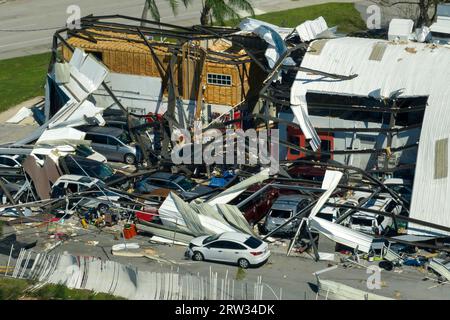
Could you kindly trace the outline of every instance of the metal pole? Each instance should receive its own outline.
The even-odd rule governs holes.
[[[7,266],[5,272],[5,276],[7,276],[7,273],[9,269],[11,258],[14,246],[12,243],[9,256]]]

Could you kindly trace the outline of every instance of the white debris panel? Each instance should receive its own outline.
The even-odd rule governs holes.
[[[336,30],[336,28],[329,28],[324,18],[321,16],[314,20],[308,20],[303,23],[295,28],[295,29],[301,40],[305,42],[313,40],[318,38],[333,37]]]
[[[30,108],[24,107],[22,107],[17,113],[6,121],[6,123],[10,123],[17,124],[28,118],[33,116],[33,113]]]
[[[322,183],[322,189],[326,190],[319,198],[316,204],[312,209],[309,217],[312,218],[316,216],[316,215],[327,201],[333,192],[336,188],[343,175],[343,173],[339,171],[337,171],[327,170],[325,174],[324,179]]]
[[[367,253],[370,251],[374,238],[366,234],[355,231],[351,229],[338,224],[336,224],[324,219],[316,217],[309,218],[309,227],[319,232],[324,235],[328,238],[336,242],[354,249],[358,248],[359,251]]]
[[[45,131],[36,142],[36,145],[43,144],[50,144],[54,145],[60,143],[67,143],[68,141],[72,141],[77,144],[80,140],[84,140],[86,133],[73,128],[68,127],[66,128],[60,128],[48,130]]]
[[[239,26],[239,28],[243,31],[253,32],[269,44],[265,54],[270,68],[273,68],[275,64],[283,53],[287,52],[287,47],[284,41],[285,37],[293,30],[291,29],[281,28],[277,26],[264,22],[249,18],[245,18],[247,19],[242,20]],[[285,65],[296,65],[292,58],[288,58],[282,63]],[[289,33],[285,32],[289,29]]]
[[[255,184],[263,182],[269,178],[269,173],[270,169],[266,168],[259,173],[230,187],[216,196],[208,200],[207,203],[212,206],[218,204],[226,204],[238,196],[246,190],[251,186]]]
[[[104,120],[101,116],[103,109],[95,106],[92,102],[87,99],[92,93],[98,89],[108,74],[108,69],[94,58],[77,48],[68,64],[55,64],[55,80],[59,87],[69,99],[66,103],[50,120],[48,124],[49,128],[60,126],[74,126],[86,124],[86,118],[96,118],[100,124],[104,124]]]
[[[355,74],[359,76],[350,80],[337,80],[308,72],[298,71],[292,90],[301,92],[301,100],[306,92],[380,98],[387,98],[395,94],[402,98],[410,97],[429,96],[420,136],[410,217],[450,227],[450,200],[448,196],[450,192],[450,181],[448,175],[448,148],[436,148],[437,141],[442,140],[443,146],[450,136],[450,113],[447,109],[450,98],[450,73],[441,71],[450,69],[450,48],[422,43],[395,43],[383,40],[344,37],[336,39],[314,41],[312,45],[316,44],[316,50],[307,53],[300,66],[329,73],[349,76]],[[410,224],[408,232],[421,234],[432,231],[438,235],[444,232]],[[436,171],[444,174],[435,179]],[[442,149],[447,152],[436,152]]]
[[[394,300],[388,297],[378,295],[370,292],[364,291],[345,285],[341,283],[329,280],[318,279],[317,278],[318,285],[319,295],[327,298],[333,300]]]

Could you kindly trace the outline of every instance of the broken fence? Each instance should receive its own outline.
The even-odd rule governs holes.
[[[278,294],[268,285],[263,283],[260,275],[254,283],[234,280],[227,271],[224,278],[219,278],[218,273],[212,271],[211,267],[208,276],[185,274],[180,273],[179,269],[171,268],[170,272],[162,272],[142,271],[135,267],[108,260],[103,260],[93,257],[74,256],[66,253],[58,254],[36,253],[31,250],[21,249],[17,259],[13,259],[10,253],[4,276],[38,281],[30,290],[34,291],[47,284],[61,284],[73,289],[84,289],[96,292],[101,292],[132,300],[248,300],[281,299],[282,293],[281,288]]]

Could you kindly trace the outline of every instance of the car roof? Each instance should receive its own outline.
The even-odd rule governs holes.
[[[226,233],[222,233],[219,237],[218,240],[227,240],[240,242],[244,242],[249,238],[252,236],[247,234],[236,232],[224,232]]]
[[[180,178],[184,178],[184,176],[180,175],[178,175],[166,172],[157,172],[150,175],[149,178],[154,178],[167,180],[174,181],[179,179]]]
[[[84,131],[87,133],[96,133],[100,134],[113,136],[116,137],[120,135],[124,132],[124,130],[119,128],[113,127],[104,127],[96,126],[94,127],[90,127],[84,128]]]
[[[95,184],[99,182],[100,182],[100,180],[95,178],[85,176],[77,175],[64,175],[60,177],[59,177],[57,181],[54,183],[56,184],[62,181],[65,182],[76,182],[86,184]]]
[[[310,199],[308,196],[295,194],[297,195],[282,195],[277,198],[274,202],[271,208],[273,209],[284,210],[291,210],[296,209],[297,205],[304,200],[308,200]]]
[[[17,160],[20,158],[20,155],[0,155],[0,157],[6,158],[10,159]]]

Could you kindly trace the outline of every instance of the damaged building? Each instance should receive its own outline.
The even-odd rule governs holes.
[[[235,242],[235,250],[249,250],[253,256],[231,261],[244,268],[270,255],[269,246],[285,243],[287,255],[311,253],[316,261],[325,259],[319,249],[321,238],[335,242],[335,252],[348,251],[351,257],[376,256],[399,266],[409,257],[394,250],[395,244],[447,254],[448,246],[446,240],[450,231],[449,204],[447,200],[449,154],[446,104],[450,80],[445,71],[450,63],[449,47],[414,35],[410,21],[392,21],[388,40],[337,35],[336,28],[330,28],[323,17],[304,22],[295,28],[283,28],[250,18],[243,19],[238,28],[204,26],[182,27],[121,16],[86,16],[78,30],[62,29],[55,33],[46,86],[45,122],[31,135],[1,149],[4,154],[20,156],[21,162],[5,169],[1,166],[2,214],[22,218],[24,209],[54,214],[59,220],[69,216],[78,217],[84,229],[90,222],[94,227],[119,225],[122,238],[128,240],[140,233],[149,235],[154,242],[187,246],[187,257],[199,261],[206,258],[199,248],[209,243]],[[212,127],[223,133],[228,129],[279,130],[279,171],[273,175],[264,163],[176,164],[169,155],[180,142],[170,139],[179,129],[193,133],[194,121],[201,121],[203,132]],[[432,260],[432,266],[445,274],[445,260]],[[246,160],[251,157],[250,139],[244,140]],[[273,134],[264,143],[275,150]],[[31,194],[23,198],[25,188],[31,189]],[[198,142],[206,148],[211,141]]]

